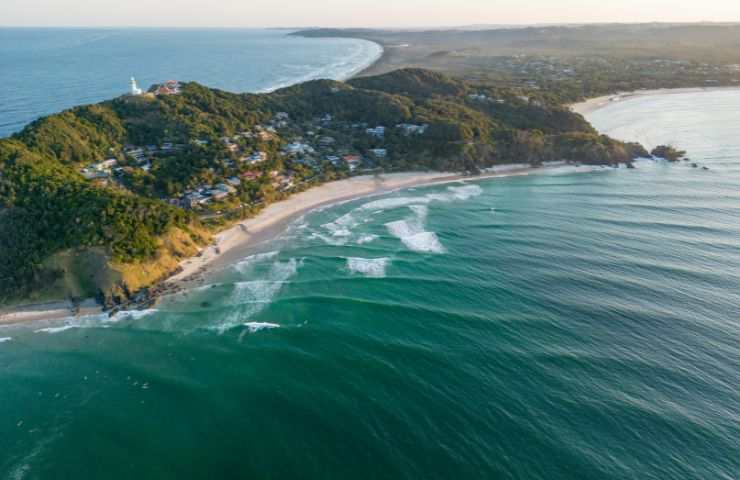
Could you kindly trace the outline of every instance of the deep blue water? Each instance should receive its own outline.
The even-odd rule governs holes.
[[[288,36],[288,32],[283,30],[212,29],[208,30],[177,29],[21,29],[0,28],[0,137],[8,136],[36,118],[82,104],[95,103],[128,92],[130,77],[134,76],[143,88],[170,79],[199,82],[209,86],[235,92],[250,92],[263,91],[317,78],[345,79],[365,67],[379,56],[381,48],[374,43],[352,39],[309,39]]]

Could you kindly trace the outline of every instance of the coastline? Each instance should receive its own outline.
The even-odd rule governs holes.
[[[591,98],[584,101],[568,105],[569,108],[574,112],[584,116],[597,111],[609,105],[647,96],[683,94],[690,93],[697,93],[740,90],[740,86],[720,86],[716,87],[697,87],[673,88],[646,90],[639,90],[627,92],[619,92],[614,94]]]
[[[271,204],[256,216],[236,224],[217,234],[213,243],[202,250],[197,256],[186,259],[180,263],[180,272],[161,282],[174,288],[186,289],[201,285],[214,272],[224,269],[245,257],[254,253],[260,246],[273,240],[282,234],[294,220],[313,211],[355,200],[391,193],[408,188],[439,185],[458,182],[474,182],[509,177],[522,176],[551,171],[571,164],[564,161],[538,166],[526,164],[504,164],[493,167],[479,175],[473,176],[450,172],[410,172],[359,176],[327,183],[294,195],[285,200]]]
[[[235,224],[215,235],[213,243],[200,251],[198,255],[182,260],[178,272],[157,284],[165,289],[188,289],[199,285],[213,272],[227,267],[265,243],[272,241],[283,233],[294,220],[315,210],[363,198],[386,194],[412,187],[439,185],[464,181],[480,181],[498,178],[529,175],[533,173],[543,172],[564,166],[565,162],[559,164],[536,167],[526,164],[510,164],[497,166],[477,176],[470,176],[452,172],[413,172],[358,176],[326,183],[296,194],[284,200],[269,205],[256,216]],[[103,307],[89,298],[77,306],[68,300],[20,305],[0,309],[0,327],[40,322],[59,321],[70,318],[104,313]]]

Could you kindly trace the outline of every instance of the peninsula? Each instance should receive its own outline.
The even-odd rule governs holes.
[[[270,205],[321,184],[357,176],[386,184],[377,190],[362,186],[362,179],[345,184],[358,189],[341,198],[424,182],[478,175],[501,164],[540,165],[564,160],[595,165],[618,165],[649,154],[641,145],[620,142],[597,133],[583,118],[546,93],[526,86],[510,87],[465,81],[422,69],[403,69],[378,76],[357,78],[347,82],[313,81],[265,94],[234,94],[191,83],[169,81],[143,92],[132,82],[132,93],[99,104],[80,107],[40,119],[12,137],[0,141],[0,305],[71,299],[74,303],[92,297],[110,309],[146,294],[148,288],[172,276],[194,274],[183,261],[196,255],[207,256],[215,234],[257,215]],[[421,171],[436,172],[411,178],[389,174]]]

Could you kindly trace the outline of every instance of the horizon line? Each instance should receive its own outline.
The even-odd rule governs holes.
[[[219,26],[177,25],[4,25],[0,24],[0,29],[213,29],[236,30],[320,30],[324,29],[335,30],[376,30],[405,31],[430,29],[435,30],[459,30],[472,29],[477,30],[531,27],[584,26],[633,25],[665,25],[669,26],[700,25],[706,25],[727,26],[740,25],[740,20],[722,21],[705,21],[701,20],[680,22],[655,20],[657,21],[627,22],[619,21],[571,22],[544,22],[522,23],[480,24],[446,25],[407,26],[265,26],[243,26],[223,25]]]

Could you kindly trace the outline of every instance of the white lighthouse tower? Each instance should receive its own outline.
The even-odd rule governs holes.
[[[142,89],[139,88],[136,81],[134,77],[131,77],[130,84],[130,94],[133,96],[137,96],[142,94],[143,93]]]

